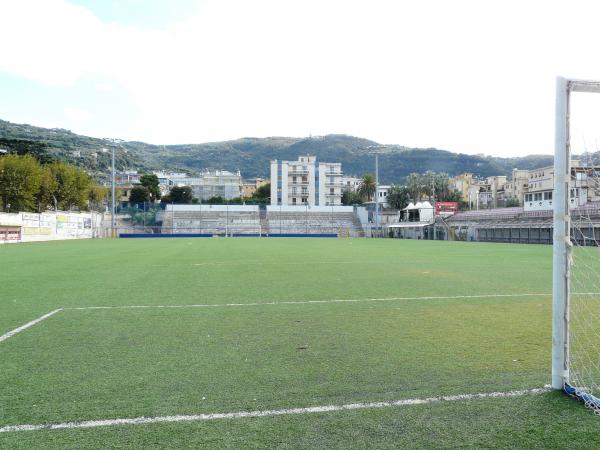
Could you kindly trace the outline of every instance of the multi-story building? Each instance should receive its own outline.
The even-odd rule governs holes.
[[[362,180],[362,178],[355,177],[349,176],[343,176],[342,178],[343,190],[351,192],[357,192],[360,187]]]
[[[141,175],[135,170],[126,170],[128,171],[123,171],[115,173],[115,181],[117,185],[122,184],[130,184],[139,183]]]
[[[341,163],[327,163],[318,161],[315,156],[302,156],[296,161],[289,161],[275,160],[271,161],[271,205],[301,205],[320,206],[341,205],[342,188],[343,188]]]
[[[578,159],[571,162],[571,182],[569,196],[569,201],[570,207],[575,207],[583,205],[589,201],[600,201],[600,184],[598,178],[599,167],[583,167]],[[554,167],[551,166],[529,171],[528,185],[528,189],[524,196],[524,208],[526,211],[533,210],[547,210],[552,209],[554,178]]]
[[[214,171],[206,171],[197,176],[190,176],[184,173],[173,173],[155,172],[159,179],[159,183],[161,188],[161,192],[167,193],[170,188],[174,186],[190,186],[192,189],[192,195],[201,200],[207,200],[212,197],[222,197],[227,200],[240,197],[241,193],[242,180],[240,172],[233,173],[228,171],[220,170]]]
[[[523,204],[524,196],[525,192],[527,192],[529,183],[529,171],[525,170],[513,169],[511,178],[504,186],[504,195],[506,200],[516,200],[519,206]]]
[[[377,188],[377,196],[379,205],[384,208],[388,208],[389,206],[387,199],[391,185],[379,185]]]
[[[449,185],[451,190],[455,190],[461,192],[461,200],[464,202],[470,202],[470,194],[474,191],[471,189],[472,185],[478,180],[475,180],[473,174],[466,172],[457,176],[456,176],[449,179]]]
[[[257,178],[253,181],[242,183],[241,188],[241,198],[248,198],[252,197],[258,188],[264,185],[268,184],[268,180],[261,178]]]
[[[227,200],[240,197],[241,193],[242,180],[240,172],[233,173],[228,171],[217,170],[204,172],[198,179],[193,179],[193,182],[189,184],[192,188],[192,193],[194,197],[203,200],[207,200],[212,197],[221,197]]]

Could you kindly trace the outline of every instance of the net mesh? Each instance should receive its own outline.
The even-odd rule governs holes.
[[[573,394],[596,413],[600,415],[600,165],[598,149],[591,151],[585,147],[587,141],[598,142],[595,135],[600,135],[597,124],[574,121],[571,126],[571,144],[575,154],[579,148],[581,157],[574,156],[571,165],[570,202],[571,214],[571,239],[569,289],[569,349],[568,358],[569,378],[567,392]],[[585,109],[585,116],[590,116],[590,103],[582,105],[577,103],[578,97],[572,96],[572,105],[579,109]],[[591,95],[598,104],[591,109],[600,114],[600,95]],[[580,115],[573,114],[574,119]]]

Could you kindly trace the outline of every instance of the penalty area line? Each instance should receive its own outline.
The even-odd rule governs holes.
[[[55,314],[63,310],[63,308],[59,308],[48,313],[19,327],[13,330],[8,332],[0,337],[0,342],[4,341],[25,330],[50,317]]]
[[[300,300],[278,301],[239,303],[213,304],[195,304],[173,305],[128,305],[106,306],[68,307],[63,309],[74,310],[116,309],[133,309],[156,308],[191,308],[246,307],[263,306],[284,305],[342,303],[385,302],[403,300],[441,300],[456,299],[499,298],[538,297],[547,297],[553,295],[549,293],[522,293],[520,294],[492,294],[470,295],[444,296],[401,297],[375,298],[351,299]]]
[[[160,423],[187,422],[197,422],[227,419],[256,418],[331,412],[399,407],[447,402],[486,399],[519,397],[546,393],[551,390],[549,386],[541,388],[503,392],[496,392],[442,396],[418,399],[406,399],[402,400],[318,406],[300,408],[269,410],[244,411],[225,413],[209,413],[205,414],[126,418],[99,420],[77,421],[57,423],[37,424],[11,425],[0,427],[0,433],[46,430],[91,428],[124,425],[142,425]]]
[[[26,323],[25,325],[21,325],[20,327],[0,336],[0,342],[4,341],[12,337],[16,334],[26,330],[28,328],[34,326],[34,325],[63,310],[63,308],[58,308],[36,319]]]

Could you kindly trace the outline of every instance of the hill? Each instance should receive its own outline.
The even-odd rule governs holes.
[[[116,141],[79,135],[64,129],[50,129],[0,120],[0,147],[12,149],[17,141],[29,142],[33,146],[42,145],[52,157],[83,167],[99,178],[106,176],[110,167],[110,147],[117,144],[116,163],[118,169],[159,170],[180,170],[194,173],[204,169],[240,170],[245,178],[269,175],[269,161],[273,159],[295,159],[302,154],[316,155],[322,161],[342,163],[344,172],[350,175],[360,175],[374,172],[373,146],[379,145],[372,140],[345,135],[329,135],[320,137],[300,138],[287,137],[245,138],[229,141],[198,144],[160,146],[134,141]],[[382,149],[376,149],[380,154],[380,179],[382,183],[400,183],[409,173],[430,170],[456,175],[463,172],[472,172],[478,176],[509,175],[513,168],[530,169],[551,165],[554,157],[547,155],[535,155],[513,158],[461,154],[433,148],[411,148],[393,145]]]

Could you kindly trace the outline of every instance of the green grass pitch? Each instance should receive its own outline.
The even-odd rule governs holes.
[[[0,246],[0,336],[59,307],[60,312],[0,343],[0,428],[11,425],[283,409],[530,389],[544,386],[550,380],[551,247],[545,246],[363,239],[156,239],[79,241]],[[422,448],[443,447],[592,448],[600,446],[600,421],[590,411],[558,392],[509,398],[490,398],[360,410],[204,421],[0,433],[0,448]],[[210,307],[77,309],[94,306],[174,306],[196,304]]]

